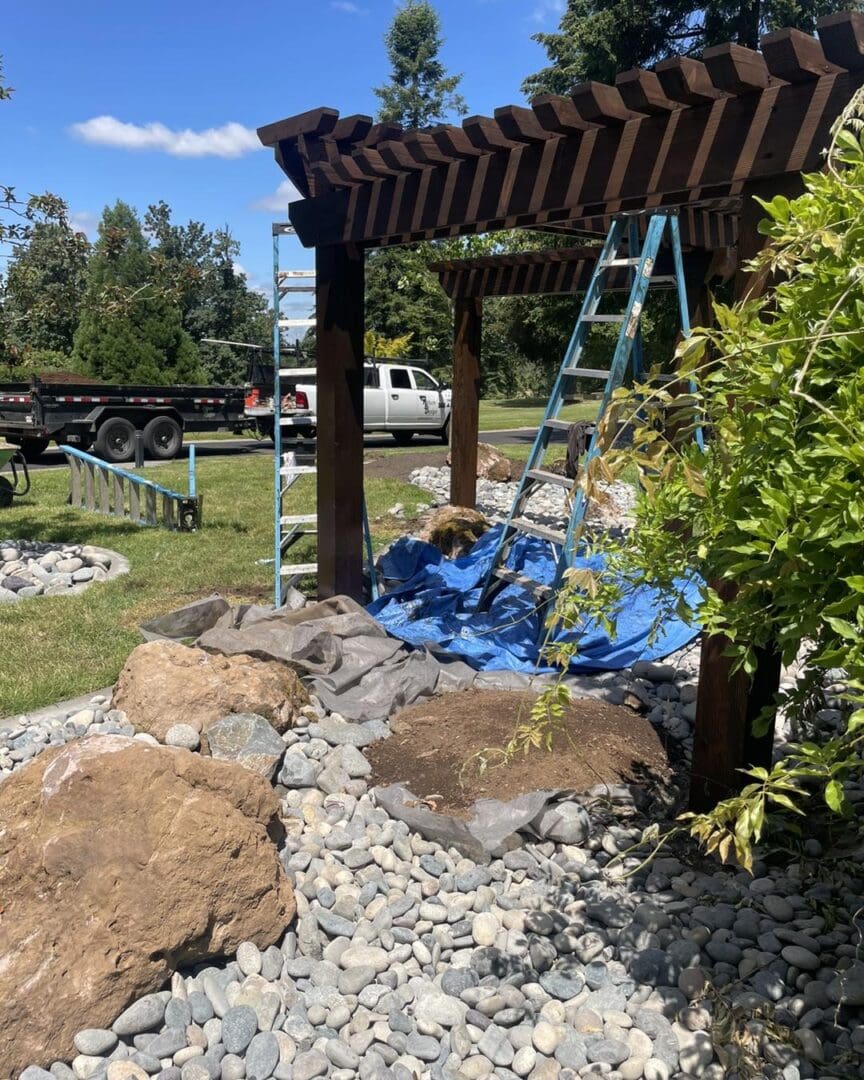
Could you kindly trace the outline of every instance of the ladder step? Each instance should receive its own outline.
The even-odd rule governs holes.
[[[673,275],[655,275],[650,278],[649,284],[653,285],[660,284],[672,284],[677,285],[677,278]]]
[[[318,563],[303,563],[301,564],[293,564],[287,565],[283,564],[281,568],[281,574],[283,577],[309,574],[317,574],[318,570]]]
[[[287,525],[313,524],[317,523],[318,514],[302,514],[298,515],[285,515],[280,518],[280,524]]]
[[[562,369],[562,374],[569,377],[590,378],[603,380],[607,380],[610,374],[610,370],[583,368],[576,368],[568,367]]]
[[[555,485],[571,489],[575,481],[563,475],[556,473],[540,469],[530,469],[525,473],[528,478],[544,483]]]
[[[553,430],[568,431],[572,425],[572,422],[555,419],[548,419],[544,421],[544,426]]]
[[[494,570],[494,576],[503,581],[517,585],[544,599],[552,598],[553,591],[550,586],[540,583],[528,577],[506,567],[499,567]]]
[[[582,316],[582,322],[603,323],[620,323],[625,321],[626,316],[623,314],[588,314]]]
[[[641,257],[621,257],[604,261],[599,264],[602,268],[615,267],[638,266],[641,261]]]
[[[317,473],[317,466],[282,466],[279,471],[281,476],[286,477],[292,477],[302,475],[313,475]]]
[[[563,546],[566,541],[566,537],[565,533],[545,526],[539,525],[525,518],[514,518],[510,524],[520,532],[542,539],[560,546]]]

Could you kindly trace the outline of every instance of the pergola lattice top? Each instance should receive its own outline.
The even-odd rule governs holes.
[[[682,207],[682,240],[693,247],[717,248],[733,242],[742,189],[747,182],[818,168],[831,125],[864,80],[864,14],[840,12],[819,21],[818,40],[793,28],[764,36],[759,53],[730,43],[706,50],[701,61],[679,56],[659,63],[654,71],[636,70],[619,75],[614,86],[593,82],[578,85],[570,95],[535,98],[530,108],[512,105],[495,110],[494,117],[473,116],[461,124],[405,131],[396,123],[375,123],[367,116],[340,117],[335,109],[321,108],[260,128],[257,134],[304,197],[290,206],[290,217],[304,245],[328,246],[349,243],[376,246],[516,227],[546,227],[581,233],[605,233],[608,216],[626,210],[665,206]]]

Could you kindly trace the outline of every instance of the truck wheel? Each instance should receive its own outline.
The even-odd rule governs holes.
[[[24,438],[18,446],[25,460],[29,463],[36,462],[48,447],[49,443],[49,439]]]
[[[401,446],[406,446],[411,442],[415,433],[413,431],[399,430],[392,431],[392,434],[394,439],[397,444]]]
[[[159,460],[169,460],[175,458],[181,449],[183,440],[183,433],[181,427],[171,416],[160,416],[149,421],[144,429],[143,438],[146,451],[150,456]]]
[[[440,432],[440,436],[441,440],[444,445],[449,445],[450,435],[450,418],[448,418]]]
[[[129,461],[134,457],[135,433],[135,428],[129,420],[120,417],[106,419],[99,429],[94,444],[96,455],[113,464],[117,464]]]

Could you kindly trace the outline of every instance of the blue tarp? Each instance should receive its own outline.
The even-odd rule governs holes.
[[[447,561],[434,546],[413,538],[402,538],[382,557],[381,568],[386,578],[403,582],[367,608],[391,635],[417,646],[437,646],[437,650],[458,656],[479,670],[547,671],[552,669],[538,662],[539,617],[529,592],[514,584],[503,589],[486,612],[475,612],[482,582],[493,557],[501,526],[489,530],[464,558]],[[613,640],[597,625],[588,625],[579,636],[579,655],[572,661],[571,670],[585,672],[622,669],[637,661],[658,659],[686,645],[699,631],[674,617],[666,621],[649,645],[649,638],[658,608],[658,594],[652,588],[642,587],[627,595],[615,618],[616,632]],[[550,543],[524,535],[514,542],[507,564],[539,583],[550,583],[556,567]],[[688,599],[695,604],[701,582],[697,579],[677,583]],[[576,559],[576,565],[596,569],[603,565],[599,555]],[[555,640],[567,640],[563,631]]]

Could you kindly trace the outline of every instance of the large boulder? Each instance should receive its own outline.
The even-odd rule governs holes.
[[[463,507],[444,506],[435,511],[428,519],[420,537],[432,544],[448,558],[457,558],[467,553],[481,536],[490,528],[490,524],[483,514],[471,508]]]
[[[291,726],[296,712],[308,702],[308,697],[296,673],[286,665],[273,661],[264,661],[244,654],[229,656],[218,655],[172,641],[158,640],[139,645],[130,655],[114,689],[113,706],[124,711],[136,729],[150,733],[162,742],[169,728],[178,723],[188,724],[200,732],[230,713],[252,713],[265,717],[279,733]]]
[[[509,482],[513,477],[513,464],[495,445],[479,442],[478,446],[476,474],[478,478],[501,482]],[[445,463],[452,464],[449,451]]]
[[[281,867],[275,841],[281,833],[276,796],[268,783],[252,772],[180,749],[157,747],[121,736],[93,736],[44,753],[0,784],[0,1076],[10,1077],[30,1063],[47,1064],[74,1055],[73,1036],[83,1028],[108,1027],[134,999],[162,988],[172,970],[232,952],[246,939],[264,948],[278,940],[295,914],[294,895]]]

